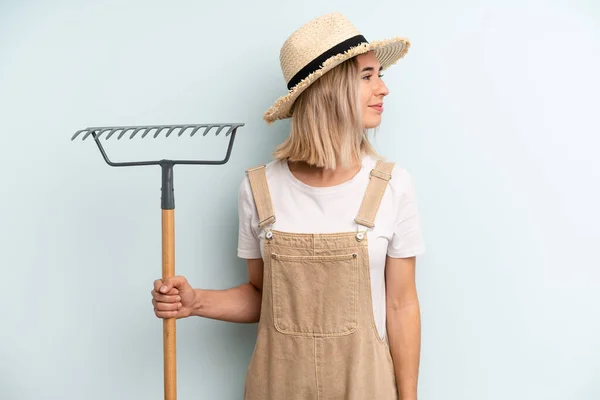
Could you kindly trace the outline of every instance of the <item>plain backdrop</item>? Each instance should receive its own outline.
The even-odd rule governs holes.
[[[70,141],[76,130],[92,126],[241,122],[230,162],[222,166],[175,166],[176,270],[196,287],[219,289],[239,285],[247,279],[245,262],[237,258],[237,191],[246,168],[271,160],[271,150],[287,136],[289,120],[266,126],[261,115],[286,88],[279,67],[279,49],[286,37],[308,20],[332,11],[343,12],[370,41],[398,35],[412,39],[408,55],[384,74],[390,93],[375,144],[379,151],[408,170],[415,179],[427,251],[417,262],[417,280],[422,312],[422,348],[419,388],[420,400],[600,400],[600,184],[600,97],[600,4],[596,0],[380,1],[169,1],[44,1],[0,1],[0,139],[1,185],[0,396],[1,400],[162,399],[162,323],[153,314],[150,291],[161,272],[160,167],[111,168],[104,162],[93,141]],[[195,318],[177,322],[178,398],[241,400],[245,372],[254,344],[256,326]],[[123,139],[104,142],[114,159],[183,158],[223,158],[226,138],[209,135],[191,138]]]

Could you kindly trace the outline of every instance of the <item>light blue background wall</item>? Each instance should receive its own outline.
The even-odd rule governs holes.
[[[153,280],[160,277],[160,168],[108,168],[92,141],[68,141],[75,130],[96,125],[243,122],[230,163],[221,167],[180,167],[175,169],[177,273],[185,275],[194,286],[217,289],[234,286],[246,280],[245,262],[236,258],[236,195],[245,168],[269,159],[272,148],[286,136],[288,122],[266,127],[261,114],[285,90],[278,63],[279,48],[288,34],[308,20],[331,11],[341,11],[371,39],[402,35],[414,42],[406,58],[385,74],[391,92],[376,147],[409,170],[415,178],[428,252],[418,260],[418,287],[422,306],[423,338],[419,393],[422,400],[600,399],[600,254],[600,185],[599,136],[600,6],[597,1],[320,1],[250,1],[0,2],[0,104],[1,220],[0,399],[162,399],[162,328],[152,311],[150,292]],[[253,347],[255,326],[191,318],[178,323],[178,375],[180,399],[240,399],[245,371]],[[221,157],[224,144],[207,138],[184,142],[140,140],[111,144],[116,159],[139,159],[160,154]]]

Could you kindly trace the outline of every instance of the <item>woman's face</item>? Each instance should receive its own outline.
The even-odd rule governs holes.
[[[365,129],[376,128],[381,122],[381,116],[383,112],[383,99],[389,92],[380,75],[381,66],[376,57],[374,50],[373,51],[357,56],[359,67],[361,83],[360,88],[361,103],[363,118],[363,124]]]

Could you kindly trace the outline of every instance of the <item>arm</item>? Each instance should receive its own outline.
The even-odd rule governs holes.
[[[226,290],[213,290],[195,289],[195,300],[191,311],[191,315],[232,322],[249,323],[259,322],[262,298],[263,270],[264,265],[262,259],[249,259],[247,262],[249,282],[243,284]]]
[[[415,270],[416,258],[392,258],[388,256],[386,262],[386,299],[387,329],[388,335],[400,400],[417,400],[417,389],[421,339],[420,310],[415,281]]]
[[[183,318],[191,316],[197,316],[231,322],[248,323],[258,322],[260,316],[262,297],[263,269],[263,259],[249,259],[247,263],[249,278],[249,282],[224,290],[193,289],[184,276],[178,276],[164,280],[156,280],[152,291],[155,314],[160,318]]]

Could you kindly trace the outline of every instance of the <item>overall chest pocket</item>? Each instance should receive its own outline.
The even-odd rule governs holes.
[[[350,334],[356,330],[357,326],[359,279],[357,254],[349,254],[326,256],[291,256],[272,254],[271,259],[272,297],[275,328],[280,332],[286,334],[306,336],[338,336]]]

